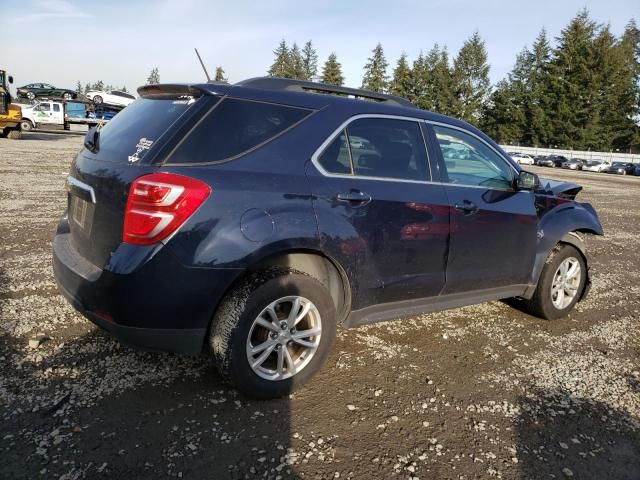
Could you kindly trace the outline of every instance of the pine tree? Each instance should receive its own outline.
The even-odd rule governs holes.
[[[409,66],[406,53],[403,52],[398,60],[397,65],[393,72],[393,77],[389,85],[389,92],[392,94],[407,98],[411,96],[413,88],[413,76],[411,68]]]
[[[344,77],[342,73],[342,68],[341,64],[337,61],[337,57],[335,53],[331,53],[328,58],[323,67],[321,78],[321,80],[323,83],[341,86],[344,84]]]
[[[305,75],[305,79],[308,80],[313,81],[317,76],[318,56],[316,50],[313,48],[312,41],[309,40],[305,45],[302,51],[303,64]]]
[[[81,82],[78,79],[76,87],[76,90],[75,90],[77,94],[82,94],[83,92],[83,90]]]
[[[289,49],[284,39],[283,39],[278,46],[274,52],[275,58],[273,63],[268,72],[268,76],[272,76],[285,78],[289,78],[290,64],[291,63]]]
[[[597,113],[592,107],[597,95],[593,69],[594,57],[593,40],[597,26],[589,17],[588,11],[584,9],[562,30],[560,36],[556,39],[557,43],[550,66],[550,90],[554,95],[550,110],[553,132],[551,140],[554,144],[568,148],[581,149],[590,147],[596,140],[593,124],[598,122]]]
[[[92,85],[90,89],[92,90],[99,91],[103,91],[104,89],[104,85],[103,81],[99,80]]]
[[[128,89],[127,89],[126,85],[123,85],[120,90],[121,92],[128,93]]]
[[[379,42],[372,51],[372,54],[364,68],[365,72],[363,77],[362,88],[371,91],[383,93],[387,90],[388,80],[387,71],[388,63],[384,55],[382,46]]]
[[[456,93],[456,112],[458,116],[471,123],[475,124],[479,122],[482,108],[490,93],[489,66],[487,62],[487,54],[485,45],[477,30],[469,39],[465,41],[454,61],[453,75]]]
[[[451,69],[449,63],[448,51],[444,46],[435,59],[434,63],[430,64],[430,86],[429,90],[432,98],[432,110],[447,115],[453,115],[456,107],[456,94],[454,82]]]
[[[289,68],[287,73],[286,78],[300,79],[302,80],[306,79],[306,74],[303,57],[301,52],[299,48],[295,42],[290,51],[290,61]]]
[[[159,84],[160,82],[160,78],[159,74],[158,69],[157,67],[154,67],[151,71],[146,81],[147,85],[155,84]]]
[[[412,64],[412,71],[413,83],[408,99],[420,108],[428,110],[430,109],[430,103],[428,103],[427,94],[427,90],[430,74],[427,68],[425,56],[421,50],[419,54]]]
[[[91,85],[88,83],[86,83],[84,88],[84,92],[82,93],[87,94],[91,89]]]
[[[527,128],[522,139],[523,143],[530,146],[547,145],[551,142],[552,130],[551,118],[549,114],[551,110],[554,95],[550,87],[550,69],[551,48],[547,39],[546,30],[542,29],[532,46],[531,53],[533,64],[528,81],[530,89],[530,99],[527,112]]]
[[[625,121],[619,127],[618,135],[613,139],[613,147],[627,149],[631,146],[640,144],[640,126],[634,121],[640,114],[640,32],[633,18],[627,25],[618,46],[624,62],[622,68],[619,83],[624,86],[621,87],[616,110],[625,116]]]
[[[511,83],[507,79],[499,81],[484,108],[481,123],[481,129],[499,143],[508,144],[513,144],[520,143],[522,135],[522,126],[519,121],[523,115],[519,105],[516,104],[516,97]]]
[[[226,78],[224,69],[220,66],[216,66],[214,81],[219,82],[228,82],[227,78]]]

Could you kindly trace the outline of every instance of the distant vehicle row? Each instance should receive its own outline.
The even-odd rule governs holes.
[[[570,158],[560,155],[552,155],[546,156],[542,155],[534,156],[517,152],[510,152],[510,156],[516,161],[521,164],[528,165],[535,165],[556,168],[564,168],[574,170],[579,170],[603,173],[608,173],[626,175],[633,175],[640,176],[640,164],[636,164],[629,162],[611,162],[601,159],[587,160],[579,158]]]
[[[17,89],[17,94],[19,98],[25,98],[29,100],[34,100],[38,98],[57,99],[70,100],[78,98],[78,93],[69,89],[59,88],[49,84],[43,83],[34,83],[23,86]],[[126,92],[113,90],[109,91],[103,91],[93,90],[86,93],[85,97],[97,104],[105,104],[126,107],[137,98],[133,95]]]

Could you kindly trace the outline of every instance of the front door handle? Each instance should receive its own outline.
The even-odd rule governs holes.
[[[347,193],[337,193],[336,199],[340,202],[348,203],[353,206],[362,206],[366,205],[372,201],[372,197],[365,193],[358,190],[352,190]]]
[[[478,208],[476,204],[467,200],[465,200],[461,203],[455,204],[455,209],[459,211],[461,211],[466,215],[470,215],[475,214],[478,210]]]

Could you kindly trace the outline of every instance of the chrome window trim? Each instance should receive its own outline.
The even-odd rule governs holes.
[[[73,177],[69,175],[66,180],[66,186],[68,191],[70,186],[74,186],[82,190],[87,191],[90,195],[92,203],[95,204],[96,200],[95,192],[93,188],[85,183],[80,181]]]
[[[356,175],[353,167],[353,163],[351,157],[351,148],[347,128],[349,124],[357,120],[365,118],[377,118],[408,121],[416,123],[419,129],[420,135],[423,141],[427,163],[429,179],[433,178],[431,170],[431,165],[426,140],[420,126],[425,120],[421,118],[403,116],[388,114],[357,114],[347,119],[329,135],[315,151],[311,158],[311,162],[320,173],[325,177],[340,178],[353,178],[369,180],[390,181],[405,183],[427,184],[436,183],[429,180],[418,180],[402,179],[390,177],[375,177]],[[322,166],[319,161],[320,156],[339,134],[343,130],[346,132],[350,158],[351,162],[352,174],[339,174],[327,172]]]

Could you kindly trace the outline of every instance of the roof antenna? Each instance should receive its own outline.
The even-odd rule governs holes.
[[[211,79],[204,64],[198,51],[197,48],[194,48],[195,52],[202,67],[204,71],[206,78],[207,78],[207,82],[211,82]]]

